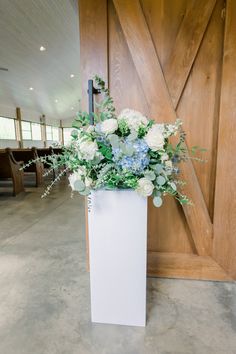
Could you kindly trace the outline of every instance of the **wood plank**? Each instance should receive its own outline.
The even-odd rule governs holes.
[[[82,110],[88,110],[88,98],[87,91],[88,79],[93,78],[96,74],[103,78],[107,83],[108,79],[108,62],[107,31],[107,0],[99,0],[95,5],[93,0],[79,0],[79,13],[80,35],[80,53],[82,54],[80,57],[80,69],[81,77],[82,95],[81,106]],[[85,206],[86,242],[87,268],[89,271],[89,256],[88,227],[87,202]]]
[[[174,45],[168,61],[164,67],[164,74],[172,101],[175,108],[176,108],[182,93],[193,63],[200,45],[213,10],[216,0],[198,0],[188,10],[185,15],[181,25]]]
[[[23,148],[23,142],[22,125],[21,109],[20,107],[16,107],[16,131],[17,137],[19,148]]]
[[[206,256],[200,256],[192,254],[168,253],[152,252],[148,252],[148,276],[155,277],[187,278],[190,279],[213,280],[222,281],[230,281],[234,280],[210,257]]]
[[[236,94],[236,2],[233,0],[228,0],[226,8],[226,17],[224,47],[223,68],[220,110],[219,128],[218,139],[218,146],[216,182],[214,221],[214,233],[213,256],[220,265],[236,280],[236,190],[235,186],[236,164],[235,152],[236,150],[236,110],[235,106]]]
[[[109,88],[117,109],[117,114],[126,107],[134,108],[146,115],[150,116],[149,108],[145,98],[141,83],[136,70],[131,56],[115,10],[113,2],[109,0],[108,4],[109,52]],[[167,252],[186,253],[196,253],[193,243],[190,231],[187,224],[182,208],[173,198],[166,196],[162,208],[154,208],[152,200],[149,200],[148,211],[148,248],[151,250]],[[173,14],[171,18],[172,24],[175,17]],[[155,14],[154,19],[159,19]],[[133,94],[126,94],[128,92]]]
[[[154,45],[162,68],[164,68],[166,63],[170,56],[180,27],[188,7],[192,4],[194,0],[180,0],[176,1],[170,0],[140,0],[141,5],[143,10],[148,27],[151,34]]]
[[[194,168],[212,221],[213,222],[215,179],[216,154],[218,130],[219,110],[221,83],[222,59],[224,27],[224,22],[221,16],[224,5],[224,1],[218,0],[214,9],[209,23],[196,57],[182,95],[178,105],[177,113],[183,122],[184,131],[186,132],[188,140],[190,146],[198,145],[207,149],[202,155],[205,160],[206,158],[207,163],[201,163],[193,161]]]
[[[79,13],[80,35],[80,53],[82,54],[80,57],[80,67],[82,91],[82,97],[81,104],[83,110],[87,110],[88,103],[87,90],[87,80],[93,78],[96,74],[103,78],[107,83],[108,75],[108,59],[107,52],[108,54],[107,39],[107,0],[99,0],[95,5],[94,0],[79,0]]]
[[[132,58],[138,74],[142,83],[144,93],[149,106],[152,117],[158,121],[172,122],[176,119],[176,115],[160,65],[140,4],[138,0],[129,1],[121,0],[113,0]],[[212,235],[212,224],[208,212],[192,163],[189,161],[181,166],[183,178],[189,182],[185,190],[187,194],[194,203],[194,207],[190,206],[185,206],[184,211],[197,251],[199,255],[208,255],[211,253]]]

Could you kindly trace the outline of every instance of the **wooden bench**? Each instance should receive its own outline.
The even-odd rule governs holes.
[[[58,147],[52,147],[53,154],[59,155],[62,154],[63,150],[62,148]]]
[[[49,148],[37,148],[37,153],[39,157],[46,157],[51,155],[54,154],[52,147],[47,147]],[[51,165],[45,161],[44,163],[43,161],[43,165],[45,169],[51,169]],[[54,181],[55,178],[55,171],[56,170],[52,169],[52,177]]]
[[[8,179],[12,179],[13,185],[13,195],[15,196],[20,193],[25,191],[24,190],[23,175],[23,170],[19,169],[23,166],[23,162],[17,162],[14,158],[12,153],[9,148],[4,150],[0,150],[0,179],[3,180]]]
[[[44,157],[49,156],[53,154],[53,151],[51,147],[47,148],[36,148],[37,152],[37,155],[40,157]],[[50,164],[46,163],[48,162],[43,162],[44,168],[50,168]]]
[[[16,161],[23,161],[26,165],[30,160],[34,160],[38,158],[37,149],[33,147],[34,148],[28,149],[11,149],[13,155]],[[24,169],[24,172],[27,173],[31,172],[35,173],[36,179],[36,187],[40,186],[43,182],[43,169],[44,171],[43,164],[39,161],[37,161]]]

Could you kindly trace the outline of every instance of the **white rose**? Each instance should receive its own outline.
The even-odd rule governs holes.
[[[107,134],[111,134],[115,132],[118,128],[118,124],[116,119],[112,118],[106,120],[101,123],[101,128],[100,128],[102,133]]]
[[[137,131],[138,130],[140,126],[146,126],[148,123],[148,119],[143,115],[139,112],[134,110],[128,109],[124,109],[120,114],[118,117],[118,120],[124,120],[127,124],[130,129],[133,130]]]
[[[156,151],[163,148],[164,144],[164,138],[162,133],[158,124],[154,124],[148,132],[144,139],[151,150]]]
[[[141,196],[146,197],[151,195],[153,191],[154,187],[153,183],[148,179],[144,177],[140,179],[139,178],[138,184],[138,188],[137,186],[136,190]]]
[[[87,140],[82,142],[79,145],[79,149],[82,155],[85,160],[93,160],[98,149],[97,143],[92,141]]]

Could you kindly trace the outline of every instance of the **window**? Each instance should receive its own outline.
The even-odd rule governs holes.
[[[15,140],[16,138],[15,124],[15,120],[11,118],[0,117],[0,139],[4,139]]]
[[[71,140],[71,132],[75,129],[71,128],[63,128],[64,144],[67,145]]]
[[[57,127],[52,127],[52,133],[53,139],[52,140],[56,142],[59,142],[59,128]]]
[[[21,122],[22,130],[22,134],[23,140],[32,140],[31,125],[31,123],[29,122],[23,121]]]
[[[35,123],[26,121],[22,121],[21,124],[22,130],[22,134],[23,140],[30,140],[41,141],[42,139],[41,128],[41,124],[39,123]]]
[[[42,140],[41,131],[41,125],[38,123],[31,123],[32,141],[33,140]]]
[[[48,141],[52,141],[53,140],[52,127],[53,126],[46,125],[46,140]]]

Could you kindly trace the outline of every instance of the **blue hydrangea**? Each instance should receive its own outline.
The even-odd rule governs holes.
[[[113,151],[114,161],[117,165],[121,169],[129,171],[137,175],[141,174],[148,165],[150,161],[148,154],[149,147],[143,139],[136,139],[135,141],[131,141],[127,140],[124,141],[126,147],[132,147],[134,150],[132,156],[128,156],[124,154],[121,148],[113,148]]]

